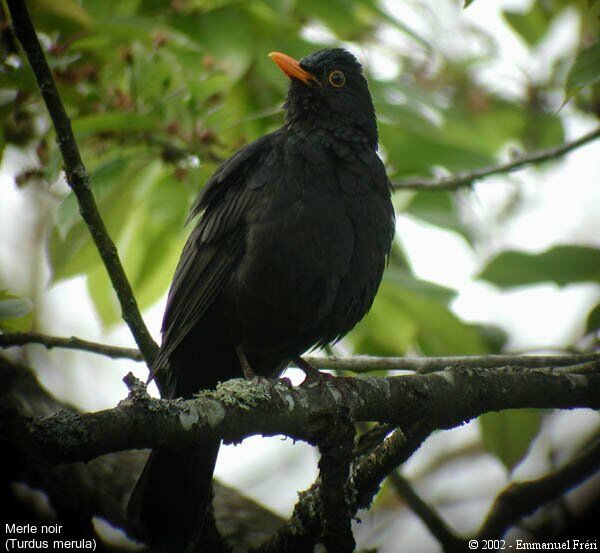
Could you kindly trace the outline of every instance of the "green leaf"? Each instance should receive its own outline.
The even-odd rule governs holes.
[[[107,225],[113,227],[112,220],[120,225],[120,231],[112,234],[116,239],[122,262],[140,309],[148,307],[166,292],[183,245],[183,224],[189,204],[187,191],[182,183],[174,179],[160,161],[151,162],[131,180],[129,193],[118,187],[125,195],[114,201],[128,212],[110,210]],[[111,326],[121,320],[121,310],[111,283],[89,238],[78,254],[67,266],[68,271],[80,270],[86,274],[88,290],[103,326]]]
[[[399,309],[380,290],[373,305],[366,317],[362,320],[350,334],[349,338],[353,345],[355,353],[370,355],[402,355],[409,351],[416,341],[418,330],[417,322],[408,314]]]
[[[473,140],[470,145],[458,144],[450,138],[445,137],[439,128],[433,126],[424,121],[420,130],[409,129],[400,122],[391,122],[380,120],[379,124],[380,138],[385,149],[389,154],[390,164],[394,174],[410,175],[415,174],[428,174],[433,166],[443,166],[450,171],[456,171],[488,165],[494,162],[493,156],[480,151],[480,145]]]
[[[384,280],[394,283],[396,285],[422,295],[446,305],[447,305],[455,298],[457,294],[456,290],[451,289],[432,282],[420,279],[416,277],[407,270],[399,269],[390,267],[384,274]]]
[[[464,0],[463,7],[463,9],[465,9],[469,7],[475,0]]]
[[[90,178],[91,186],[96,202],[101,203],[105,200],[115,182],[122,176],[128,164],[128,159],[121,157],[107,160],[90,173]],[[74,194],[70,192],[60,205],[57,211],[56,220],[56,225],[60,235],[64,238],[74,225],[82,221],[77,200]]]
[[[405,288],[395,287],[393,294],[393,301],[397,307],[412,318],[417,325],[418,330],[416,343],[421,351],[427,355],[483,354],[489,352],[486,343],[479,334],[476,328],[463,322],[442,303],[424,295]]]
[[[428,51],[432,49],[431,44],[420,34],[416,32],[413,28],[403,21],[393,16],[384,9],[383,9],[378,0],[361,0],[374,12],[378,15],[382,22],[390,25],[406,35]]]
[[[178,31],[186,34],[193,40],[204,47],[221,60],[231,78],[235,80],[243,76],[252,62],[253,48],[248,47],[255,44],[257,36],[263,36],[262,23],[252,11],[250,6],[236,5],[198,12],[174,13],[169,16],[169,24]]]
[[[589,313],[586,320],[585,334],[589,334],[591,333],[600,331],[600,304],[597,304]]]
[[[68,20],[81,26],[88,27],[91,22],[90,16],[80,3],[73,0],[35,0],[32,4],[32,12],[35,13],[39,11],[63,20]]]
[[[146,175],[151,185],[144,195],[144,201],[132,216],[136,219],[131,222],[132,230],[123,249],[124,265],[134,291],[139,307],[143,309],[151,305],[165,293],[170,283],[174,269],[181,253],[186,232],[182,232],[189,205],[188,197],[181,183],[176,180],[160,166],[155,173]]]
[[[527,12],[520,12],[508,10],[503,11],[502,15],[513,30],[530,46],[535,46],[545,35],[549,27],[552,16],[544,7],[542,2],[533,2],[531,9]]]
[[[93,269],[87,272],[87,288],[97,313],[102,323],[106,327],[112,326],[121,320],[121,309],[115,292],[112,286],[104,265],[97,264]]]
[[[4,133],[2,127],[0,127],[0,164],[1,164],[5,147],[6,144],[4,138]]]
[[[479,417],[480,430],[483,443],[486,450],[496,456],[506,467],[510,471],[524,458],[533,440],[540,430],[541,422],[541,415],[539,411],[526,409],[516,409],[487,413]]]
[[[386,355],[398,355],[415,348],[428,355],[484,354],[489,351],[486,340],[480,335],[476,327],[466,324],[453,314],[446,305],[448,297],[446,293],[440,302],[439,292],[432,295],[430,287],[417,280],[410,285],[393,276],[384,279],[370,312],[351,335],[358,353]]]
[[[134,112],[104,112],[83,116],[78,118],[73,121],[73,130],[77,139],[82,140],[92,135],[99,133],[113,132],[117,133],[122,131],[129,132],[152,131],[159,124],[159,119],[153,115],[141,114]]]
[[[484,339],[490,353],[500,354],[504,351],[504,347],[508,340],[508,334],[504,329],[498,326],[489,324],[476,324],[475,326],[483,340]]]
[[[30,330],[32,322],[32,304],[30,300],[9,294],[6,290],[0,290],[0,330],[7,332],[21,332]]]
[[[375,14],[360,2],[349,0],[329,0],[326,2],[319,0],[303,0],[298,6],[299,10],[304,13],[306,17],[315,18],[319,20],[335,33],[338,37],[344,40],[356,40],[372,29]]]
[[[407,212],[433,225],[456,232],[462,236],[470,243],[472,235],[468,226],[462,222],[455,202],[455,195],[449,192],[437,191],[422,191],[415,194],[406,211]]]
[[[137,197],[147,184],[145,180],[145,169],[141,169],[140,164],[119,157],[115,160],[109,160],[93,172],[92,185],[100,212],[110,235],[117,244],[121,238],[128,230],[130,224],[132,207],[139,204]],[[88,228],[78,216],[76,198],[71,194],[65,199],[58,212],[57,223],[51,232],[47,246],[53,281],[65,279],[91,270],[102,261],[90,236]]]
[[[544,282],[553,282],[560,286],[578,282],[600,282],[600,250],[595,248],[583,246],[558,246],[538,254],[533,254],[516,251],[503,252],[489,262],[477,277],[488,281],[500,287],[512,287],[529,285]]]
[[[522,143],[526,150],[531,150],[549,148],[553,147],[564,142],[565,137],[563,123],[560,117],[555,113],[546,113],[540,110],[529,110],[522,113],[521,117],[522,129],[520,134]]]
[[[567,77],[565,89],[567,97],[570,97],[584,87],[600,81],[600,39],[595,43],[579,52],[571,69]]]

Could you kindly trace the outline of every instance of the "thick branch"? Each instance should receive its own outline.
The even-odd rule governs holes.
[[[123,318],[128,325],[145,360],[150,367],[157,350],[157,346],[149,333],[141,316],[131,287],[119,258],[116,247],[109,235],[96,205],[90,186],[90,179],[81,157],[71,126],[70,120],[66,113],[52,75],[34,29],[24,0],[7,0],[15,32],[28,58],[55,129],[58,143],[64,162],[64,168],[67,181],[77,199],[81,215],[87,225],[99,253],[104,263],[121,306]]]
[[[323,524],[322,540],[328,552],[352,553],[356,546],[352,532],[351,523],[353,513],[352,506],[354,502],[354,488],[350,481],[355,429],[354,425],[347,415],[343,412],[332,418],[325,419],[322,435],[319,440],[319,448],[321,455],[319,463],[321,516]]]
[[[129,495],[147,459],[146,451],[127,451],[102,456],[88,463],[73,463],[50,465],[37,455],[27,439],[28,434],[8,431],[11,412],[22,417],[44,416],[61,409],[66,410],[70,408],[49,395],[40,385],[32,371],[28,367],[8,361],[0,356],[0,406],[0,450],[12,452],[6,459],[2,477],[6,484],[16,481],[44,491],[57,516],[53,522],[66,523],[69,530],[89,525],[92,517],[100,516],[116,527],[131,531],[125,512]],[[275,532],[284,521],[263,507],[258,505],[235,490],[214,481],[214,508],[220,533],[232,549],[232,553],[246,553],[249,548],[257,546]],[[16,522],[22,504],[11,492],[0,497],[0,501]],[[19,520],[36,521],[31,516]]]
[[[390,377],[337,378],[325,386],[321,384],[293,387],[285,380],[252,382],[236,379],[224,382],[214,391],[203,392],[194,399],[169,401],[150,398],[124,401],[116,408],[88,414],[59,413],[32,423],[29,430],[50,459],[57,461],[90,459],[100,454],[132,448],[154,448],[169,445],[191,444],[203,436],[222,437],[225,442],[238,442],[251,435],[285,435],[314,442],[314,421],[337,412],[342,408],[347,409],[352,420],[388,422],[407,427],[425,418],[436,428],[449,428],[491,410],[528,407],[539,408],[570,408],[583,407],[600,408],[600,372],[581,374],[561,372],[557,374],[545,369],[526,371],[512,368],[475,370],[453,367],[438,373]]]
[[[501,538],[508,529],[523,518],[550,501],[559,497],[597,472],[600,468],[600,438],[596,438],[595,442],[561,468],[535,480],[524,482],[511,483],[496,499],[478,535],[478,539],[488,539]]]
[[[315,420],[321,420],[344,405],[355,420],[387,420],[402,424],[404,431],[398,430],[369,454],[358,459],[353,468],[353,480],[356,490],[355,509],[369,505],[383,479],[414,452],[434,429],[454,426],[487,410],[522,407],[600,407],[600,374],[554,373],[550,370],[488,369],[472,370],[456,367],[439,373],[385,378],[359,377],[350,379],[338,378],[324,386],[292,388],[282,381],[253,383],[242,381],[228,381],[215,392],[207,392],[192,401],[169,401],[149,399],[129,400],[112,410],[84,415],[63,413],[34,422],[30,429],[45,453],[55,460],[87,459],[107,450],[190,442],[207,433],[223,434],[228,440],[238,440],[253,433],[272,434],[281,433],[310,439]],[[306,551],[306,545],[314,543],[322,531],[318,507],[319,487],[314,486],[302,495],[291,521],[259,551]]]
[[[0,334],[0,348],[5,348],[35,343],[40,344],[49,349],[56,347],[85,351],[102,355],[112,358],[128,358],[137,361],[144,361],[139,349],[115,346],[93,342],[76,337],[59,337],[36,333],[7,333],[5,334]]]
[[[402,180],[393,183],[393,190],[453,190],[463,187],[471,186],[476,181],[495,174],[508,173],[518,170],[528,165],[536,164],[560,157],[600,137],[600,127],[574,140],[557,146],[522,155],[509,162],[479,169],[469,172],[462,172],[448,177],[436,178],[418,178]]]
[[[409,426],[406,433],[399,429],[370,453],[359,458],[353,465],[352,478],[356,493],[352,511],[354,515],[359,508],[369,507],[383,480],[400,464],[408,459],[420,446],[427,437],[435,428],[426,421],[421,421]],[[291,518],[275,535],[254,551],[254,553],[301,553],[311,550],[321,531],[322,522],[318,508],[318,501],[320,494],[320,486],[314,483],[311,488],[300,495]]]
[[[426,503],[415,491],[409,481],[405,478],[397,471],[393,471],[389,477],[398,494],[403,498],[413,511],[427,527],[431,533],[441,544],[445,553],[459,553],[465,551],[467,548],[466,540],[459,537],[450,529],[434,508]]]
[[[539,369],[528,371],[513,368],[476,370],[453,367],[439,373],[382,378],[363,377],[334,379],[324,389],[322,385],[293,388],[282,381],[262,381],[258,384],[235,380],[226,382],[215,392],[205,392],[193,400],[183,401],[146,400],[125,402],[115,409],[86,415],[58,414],[33,423],[29,429],[46,455],[55,460],[90,458],[102,452],[131,447],[155,447],[166,444],[190,443],[207,434],[220,435],[227,441],[237,441],[251,434],[275,435],[280,433],[314,441],[313,422],[339,410],[344,405],[354,420],[380,420],[402,425],[405,430],[398,430],[370,453],[358,459],[353,468],[356,502],[352,512],[361,507],[368,507],[383,480],[401,463],[405,461],[435,429],[449,428],[490,410],[526,407],[549,408],[600,407],[600,374],[554,373],[550,370]],[[314,544],[322,530],[319,506],[320,488],[316,485],[301,495],[291,520],[270,540],[259,548],[259,552],[304,551]]]

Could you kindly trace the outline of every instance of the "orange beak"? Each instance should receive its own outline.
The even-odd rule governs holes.
[[[297,60],[285,54],[278,52],[271,52],[269,55],[270,59],[275,62],[284,73],[290,78],[295,78],[303,82],[308,85],[311,81],[315,82],[320,86],[322,85],[315,76],[302,68]]]

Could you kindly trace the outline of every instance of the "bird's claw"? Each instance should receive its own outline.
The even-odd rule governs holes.
[[[306,386],[315,384],[320,385],[324,384],[328,382],[332,382],[335,377],[331,374],[322,372],[317,369],[300,357],[296,357],[294,361],[300,370],[304,371],[305,378],[301,386]]]

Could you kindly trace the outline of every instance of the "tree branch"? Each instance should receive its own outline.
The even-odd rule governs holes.
[[[356,492],[356,502],[353,509],[354,513],[360,508],[369,507],[383,480],[412,455],[432,432],[440,428],[449,428],[450,426],[435,422],[435,417],[425,417],[405,425],[405,431],[399,428],[388,438],[368,454],[360,457],[354,463],[352,480],[354,481]],[[318,509],[319,486],[317,482],[308,490],[300,494],[292,516],[288,522],[278,530],[276,534],[252,553],[300,553],[310,549],[317,539],[321,530],[321,522]],[[449,404],[447,414],[452,419],[455,414]],[[462,406],[460,400],[455,409],[461,410]],[[475,390],[471,389],[466,396],[473,394]],[[535,387],[534,382],[529,383]],[[545,394],[541,388],[540,393]],[[485,386],[483,381],[480,385]]]
[[[423,420],[409,425],[406,433],[399,429],[367,455],[358,458],[353,465],[352,476],[356,492],[356,500],[351,510],[354,514],[361,508],[369,507],[382,482],[390,472],[412,455],[435,428]],[[283,526],[268,540],[251,553],[302,553],[312,549],[321,531],[322,522],[318,511],[318,500],[321,488],[317,482],[308,490],[299,494],[299,500],[289,521]]]
[[[428,505],[415,491],[409,481],[405,478],[397,471],[393,471],[389,476],[392,483],[398,494],[402,497],[412,510],[421,520],[432,534],[440,543],[445,553],[461,553],[468,549],[466,540],[457,536],[448,526],[433,507]]]
[[[192,443],[200,436],[221,435],[228,441],[238,441],[251,434],[275,435],[280,433],[314,441],[314,423],[345,407],[353,419],[390,421],[403,427],[369,453],[357,459],[352,470],[356,494],[352,512],[369,505],[384,478],[411,455],[433,430],[452,427],[490,410],[525,407],[552,408],[600,407],[600,368],[589,374],[557,373],[549,369],[523,370],[519,368],[487,369],[469,369],[454,367],[438,373],[381,378],[366,377],[337,378],[324,389],[318,385],[292,387],[284,381],[249,382],[237,380],[227,381],[215,391],[201,393],[196,399],[170,401],[147,398],[140,394],[123,402],[115,409],[89,414],[62,412],[31,422],[25,435],[31,437],[45,456],[52,461],[85,460],[105,452],[131,448]],[[268,542],[259,548],[260,552],[304,551],[319,538],[322,524],[319,507],[320,488],[316,485],[302,495],[291,520]]]
[[[340,357],[322,357],[304,356],[303,359],[314,367],[320,369],[350,371],[360,374],[370,372],[399,370],[414,371],[423,374],[443,370],[448,367],[455,366],[475,368],[495,368],[508,366],[532,369],[536,368],[570,366],[582,363],[600,361],[600,353],[582,353],[580,354],[558,355],[509,355],[453,356],[429,357],[386,357],[364,356]]]
[[[88,459],[104,452],[130,448],[191,443],[206,435],[222,436],[226,442],[238,441],[252,434],[272,435],[281,434],[314,442],[313,421],[330,415],[344,406],[354,420],[380,420],[402,425],[391,437],[355,462],[352,471],[357,498],[352,513],[361,507],[368,507],[386,476],[409,457],[434,430],[452,427],[490,410],[527,407],[548,408],[600,407],[600,368],[593,374],[553,373],[551,369],[524,371],[520,368],[486,369],[469,369],[454,367],[438,373],[381,378],[368,377],[338,378],[324,391],[320,385],[293,387],[283,381],[262,381],[258,383],[236,380],[226,381],[216,391],[200,393],[196,399],[168,401],[153,399],[123,401],[116,409],[82,415],[60,413],[31,423],[28,429],[42,451],[50,460]],[[302,552],[310,549],[321,533],[322,523],[319,506],[320,486],[314,486],[302,494],[291,519],[267,542],[256,550],[262,553]]]
[[[353,457],[355,428],[352,420],[342,411],[334,417],[329,417],[323,420],[323,434],[319,439],[319,448],[321,455],[319,465],[321,517],[323,526],[322,540],[328,552],[352,553],[356,546],[351,527],[354,499],[354,488],[350,481],[352,455]]]
[[[451,176],[439,178],[418,178],[401,180],[392,183],[393,190],[455,190],[459,188],[471,186],[476,181],[492,175],[516,171],[528,165],[535,164],[558,158],[600,137],[600,126],[594,130],[573,141],[567,142],[561,145],[521,155],[510,162],[474,170],[470,172],[461,172]]]
[[[37,37],[24,0],[7,0],[14,30],[26,54],[36,79],[56,132],[57,140],[64,162],[64,168],[67,181],[77,199],[81,215],[87,225],[93,240],[103,261],[121,306],[123,318],[128,325],[147,364],[151,366],[158,347],[146,327],[140,313],[131,287],[119,258],[116,247],[109,235],[99,212],[90,187],[90,179],[81,157],[72,129],[70,120],[65,110],[44,54]]]
[[[81,339],[73,336],[69,337],[61,337],[51,336],[39,333],[6,333],[0,335],[0,348],[5,348],[35,343],[40,344],[49,349],[56,347],[85,351],[102,355],[112,358],[126,358],[138,361],[143,361],[144,359],[138,349],[108,345]]]
[[[34,489],[44,490],[57,518],[50,522],[66,523],[69,530],[90,525],[91,517],[99,516],[134,536],[134,531],[126,517],[126,505],[132,489],[147,460],[146,451],[127,451],[101,456],[88,463],[71,463],[50,465],[36,453],[25,432],[9,432],[11,418],[17,413],[23,423],[23,417],[46,416],[59,410],[73,410],[69,406],[60,402],[41,387],[32,370],[23,365],[11,362],[0,356],[0,450],[11,452],[0,478],[6,485],[6,495],[0,495],[0,502],[16,520],[24,502],[17,500],[8,485],[16,480]],[[213,484],[214,494],[214,509],[219,531],[234,553],[246,553],[250,547],[256,547],[275,532],[285,522],[281,518],[229,487],[215,480]],[[31,516],[19,520],[36,521]]]
[[[49,417],[32,421],[29,428],[32,435],[49,459],[56,461],[87,460],[104,453],[134,448],[157,448],[168,444],[172,446],[189,445],[201,438],[220,437],[227,443],[238,442],[249,436],[259,434],[269,436],[282,434],[315,443],[314,421],[346,408],[353,421],[377,421],[409,426],[425,418],[436,428],[449,428],[491,410],[531,407],[536,408],[570,408],[583,407],[600,408],[600,364],[596,364],[596,373],[553,373],[551,369],[522,370],[510,367],[499,369],[470,369],[452,367],[438,373],[389,377],[371,377],[337,378],[324,389],[322,385],[314,384],[292,387],[287,380],[263,380],[258,383],[235,379],[220,384],[215,391],[204,391],[191,400],[162,400],[137,396],[123,401],[115,408],[87,414],[57,413]]]
[[[600,469],[600,437],[596,437],[595,441],[561,468],[535,480],[524,482],[512,483],[499,494],[478,534],[478,539],[490,539],[501,538],[510,527],[548,502],[559,497],[591,476]]]
[[[423,373],[439,371],[451,366],[478,368],[494,368],[507,366],[531,369],[536,368],[569,366],[600,360],[600,353],[581,353],[579,354],[551,355],[518,355],[514,354],[470,356],[414,357],[386,357],[364,356],[340,357],[304,356],[304,360],[316,368],[329,370],[350,371],[358,374],[379,371],[389,371],[402,370]],[[80,350],[103,355],[113,358],[127,358],[137,361],[144,361],[141,353],[136,349],[109,345],[86,340],[76,337],[59,337],[38,333],[0,333],[0,349],[34,343],[40,344],[49,349],[56,347]]]

